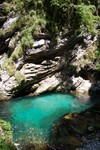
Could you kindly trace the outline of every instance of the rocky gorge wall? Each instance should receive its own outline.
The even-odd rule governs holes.
[[[75,90],[83,93],[87,93],[95,79],[94,80],[93,73],[90,72],[96,69],[96,61],[95,52],[97,48],[97,36],[85,33],[82,37],[80,34],[79,36],[71,35],[70,37],[67,31],[61,32],[56,41],[52,38],[48,32],[43,31],[38,33],[35,37],[31,47],[22,48],[22,44],[20,38],[20,30],[13,27],[14,22],[18,21],[19,14],[15,12],[6,14],[3,8],[3,2],[0,6],[0,100],[7,100],[17,96],[29,94],[33,95],[37,95],[41,93],[54,91],[58,91],[67,92],[71,90]],[[80,77],[82,74],[82,70],[86,72],[85,78]]]

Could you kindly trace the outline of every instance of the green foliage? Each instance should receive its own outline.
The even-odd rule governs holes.
[[[70,73],[71,74],[72,74],[76,73],[77,67],[72,64],[70,64],[68,65],[68,69]]]
[[[10,139],[12,134],[11,131],[11,125],[7,122],[1,119],[0,120],[0,125],[4,131],[6,138]]]
[[[86,32],[96,33],[95,29],[97,24],[98,23],[100,19],[99,17],[94,15],[96,10],[96,6],[91,4],[93,3],[89,0],[78,0],[80,1],[74,0],[44,0],[44,8],[46,12],[46,18],[47,16],[49,30],[54,34],[55,34],[59,33],[62,29],[66,29],[73,30],[73,32],[77,32],[75,31],[80,30],[80,33],[83,30],[88,31]]]
[[[100,70],[100,48],[99,46],[96,50],[96,59],[97,63],[96,66],[97,70]]]
[[[15,67],[14,63],[11,58],[6,60],[5,60],[2,65],[2,69],[5,70],[7,70],[8,74],[11,76],[15,74]]]
[[[16,150],[16,146],[15,148],[13,141],[12,143],[12,138],[11,125],[7,122],[1,119],[0,120],[0,126],[2,129],[3,134],[4,134],[5,139],[4,142],[0,133],[0,149],[5,150]]]
[[[79,23],[79,27],[80,25],[81,30],[92,31],[90,30],[95,30],[96,26],[99,21],[99,17],[93,15],[93,14],[96,10],[96,7],[92,5],[86,5],[82,4],[81,5],[77,5],[75,6],[76,10],[75,14],[76,13],[77,20]]]
[[[49,24],[47,24],[50,31],[54,34],[59,33],[60,30],[65,27],[66,28],[70,28],[71,25],[70,20],[72,19],[74,11],[74,7],[73,2],[72,4],[70,0],[49,0],[51,1],[47,0],[44,0],[44,8],[45,10],[48,23]]]
[[[12,54],[10,58],[11,60],[16,62],[18,59],[19,58],[23,55],[23,51],[22,46],[20,43],[15,49]]]
[[[21,39],[22,47],[24,48],[31,47],[34,41],[34,36],[35,34],[39,34],[41,31],[41,25],[46,23],[47,22],[43,19],[39,18],[39,17],[38,15],[36,19],[35,17],[33,23],[30,22],[33,20],[30,19],[27,25],[28,27],[27,29],[26,27],[24,28],[23,29],[21,33]]]
[[[27,47],[31,47],[33,42],[34,42],[34,34],[42,33],[41,32],[41,28],[43,24],[49,31],[52,35],[52,37],[57,37],[58,34],[59,36],[60,31],[65,31],[66,29],[70,31],[73,31],[73,35],[75,32],[76,34],[78,30],[80,32],[87,31],[85,32],[90,32],[93,34],[97,34],[97,32],[96,27],[100,19],[96,14],[100,6],[100,4],[99,0],[94,1],[88,0],[36,0],[13,0],[9,3],[8,4],[8,0],[5,0],[4,5],[5,11],[10,13],[14,11],[18,12],[19,13],[19,17],[15,25],[18,30],[20,30],[21,41],[23,49],[26,49]]]
[[[4,37],[4,32],[1,28],[0,31],[0,38]]]
[[[22,46],[25,50],[28,46],[29,48],[33,43],[33,39],[32,34],[26,31],[22,37],[21,40]]]
[[[20,82],[21,84],[23,79],[24,81],[24,76],[21,75],[19,71],[18,70],[15,74],[15,78],[19,86]]]
[[[95,44],[93,45],[91,46],[93,47],[89,47],[86,52],[84,56],[84,59],[87,59],[89,61],[94,62],[95,58],[96,60],[96,55],[95,51],[97,47],[97,45]]]
[[[40,0],[34,1],[36,0],[13,0],[9,3],[7,3],[7,0],[6,1],[3,5],[4,5],[5,11],[9,13],[10,11],[10,13],[14,11],[18,12],[19,13],[19,17],[17,21],[15,22],[14,27],[17,29],[15,30],[20,30],[20,34],[21,42],[23,49],[26,49],[27,47],[31,47],[34,41],[34,39],[33,35],[36,34],[40,33],[41,31],[41,26],[46,24],[45,18],[45,14],[43,8],[43,2]]]

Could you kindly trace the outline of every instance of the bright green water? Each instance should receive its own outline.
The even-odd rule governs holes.
[[[15,101],[3,102],[0,106],[0,113],[1,117],[5,119],[11,123],[13,131],[13,135],[15,142],[16,140],[20,141],[20,139],[24,141],[26,141],[32,139],[36,139],[44,141],[47,140],[53,125],[61,116],[67,113],[74,112],[80,112],[85,110],[93,106],[94,105],[92,101],[91,103],[91,100],[87,102],[83,102],[79,100],[74,96],[66,94],[47,94],[49,95],[44,95],[36,97],[23,97],[13,100]]]

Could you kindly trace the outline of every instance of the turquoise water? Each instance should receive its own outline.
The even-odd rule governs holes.
[[[76,112],[80,112],[85,110],[93,106],[94,105],[92,101],[91,103],[91,100],[85,101],[81,101],[76,97],[72,95],[66,94],[51,94],[47,95],[43,95],[36,97],[24,97],[18,98],[12,101],[6,102],[1,103],[0,108],[0,116],[4,119],[10,122],[12,126],[13,131],[13,135],[14,141],[21,141],[19,140],[27,141],[31,139],[36,139],[44,141],[47,141],[49,135],[53,125],[60,117],[67,113]]]

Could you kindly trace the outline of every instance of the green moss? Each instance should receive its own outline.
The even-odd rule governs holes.
[[[31,46],[34,41],[34,33],[38,33],[37,34],[41,32],[41,26],[44,25],[49,31],[52,35],[54,37],[58,35],[59,35],[60,31],[63,30],[67,29],[76,33],[76,30],[81,32],[83,31],[90,32],[93,34],[97,34],[96,26],[99,22],[100,19],[99,16],[96,16],[95,13],[96,12],[99,5],[99,2],[97,7],[96,5],[95,7],[95,3],[91,2],[90,0],[86,1],[82,1],[64,0],[36,0],[38,1],[32,0],[13,0],[10,2],[7,1],[9,0],[5,0],[4,4],[4,8],[7,13],[13,13],[14,11],[19,13],[19,17],[15,25],[18,30],[20,30],[21,36],[21,40],[23,48],[23,49]],[[45,22],[43,21],[44,19],[45,21]]]
[[[87,52],[84,56],[85,59],[89,59],[90,61],[94,61],[96,57],[95,54],[96,53],[93,53],[89,51],[90,52]]]
[[[16,30],[16,21],[14,21],[11,25],[4,29],[0,29],[0,37],[1,39],[5,39],[12,36],[12,35]]]
[[[97,46],[96,42],[93,46],[92,44],[92,47],[89,47],[83,57],[85,58],[83,59],[87,59],[91,61],[92,63],[96,58],[96,52]]]
[[[0,38],[5,38],[10,36],[16,31],[20,31],[19,38],[19,39],[21,42],[15,49],[11,56],[11,59],[15,61],[20,57],[21,57],[24,51],[25,50],[33,45],[34,41],[34,36],[32,36],[41,32],[41,25],[46,23],[44,15],[42,15],[42,10],[41,12],[35,8],[34,10],[32,9],[28,9],[28,8],[31,3],[33,4],[35,2],[29,1],[13,0],[13,1],[9,3],[7,1],[3,3],[5,11],[8,13],[8,14],[14,11],[19,11],[19,16],[17,20],[15,21],[8,27],[3,30],[1,28],[0,34]],[[33,5],[32,7],[34,8],[35,6]],[[40,5],[40,2],[37,3]]]
[[[21,75],[19,71],[18,70],[15,74],[15,78],[18,84],[19,84],[24,80],[24,76]]]
[[[93,5],[96,4],[90,1],[91,0],[85,1],[80,1],[66,0],[60,1],[62,0],[36,0],[38,1],[32,0],[12,0],[9,4],[7,0],[4,3],[4,7],[5,11],[9,13],[9,12],[16,11],[20,12],[20,16],[21,15],[18,22],[20,23],[23,22],[22,24],[28,27],[27,24],[29,24],[29,22],[34,23],[34,18],[38,18],[37,16],[41,17],[39,18],[43,18],[46,20],[50,30],[54,32],[59,32],[63,27],[71,29],[72,29],[74,25],[75,30],[76,28],[80,28],[81,25],[82,29],[84,24],[84,28],[88,30],[92,30],[95,26],[99,18],[99,17],[93,14],[96,12],[96,8],[97,6]],[[98,2],[98,4],[98,8],[100,4]]]
[[[98,46],[96,50],[96,66],[97,70],[100,70],[100,40],[98,40]]]
[[[94,5],[90,5],[80,4],[82,5],[77,5],[75,6],[76,10],[77,21],[79,21],[79,25],[81,29],[88,31],[92,31],[93,33],[93,28],[94,30],[96,26],[99,21],[99,17],[94,15],[93,15],[96,10],[96,7]]]
[[[15,49],[11,55],[10,58],[11,60],[16,62],[18,59],[18,58],[22,57],[23,53],[23,49],[21,44],[19,44]]]
[[[4,37],[4,30],[0,29],[0,38]]]
[[[0,149],[5,150],[16,150],[16,146],[15,148],[13,141],[12,143],[12,138],[11,125],[7,122],[1,119],[0,120],[0,127],[2,128],[2,132],[4,135],[5,139],[3,141],[1,133],[0,135]]]
[[[10,59],[6,59],[8,60],[4,61],[3,65],[2,63],[2,68],[3,70],[7,70],[8,74],[11,76],[15,74],[15,67],[14,62]]]
[[[14,75],[16,70],[15,65],[15,64],[18,59],[18,58],[22,57],[24,52],[21,44],[19,44],[15,49],[11,55],[10,58],[9,58],[3,62],[2,66],[1,66],[3,70],[6,70],[10,76],[13,76]]]
[[[13,1],[9,3],[10,2],[5,1],[3,4],[3,6],[5,13],[9,13],[14,10],[15,10],[15,5],[13,5]]]
[[[28,47],[32,46],[32,45],[34,41],[34,39],[33,34],[37,34],[41,32],[41,25],[46,23],[45,18],[45,14],[43,10],[43,2],[40,0],[35,1],[33,0],[14,0],[9,3],[7,3],[7,0],[6,1],[4,4],[4,7],[5,11],[9,13],[10,12],[17,11],[19,12],[19,16],[17,21],[15,22],[14,27],[15,28],[17,29],[15,30],[20,30],[20,36],[23,49],[26,49]]]
[[[12,138],[11,134],[12,135],[11,131],[11,127],[10,123],[7,122],[1,119],[0,120],[0,125],[4,131],[5,136],[7,139],[11,139]]]
[[[26,49],[27,47],[31,47],[31,45],[32,45],[34,41],[32,35],[32,33],[28,30],[25,31],[25,29],[21,39],[21,43],[23,48]]]
[[[62,0],[49,0],[51,1],[44,0],[44,8],[46,12],[48,23],[49,28],[52,32],[57,33],[58,31],[58,33],[63,29],[68,29],[73,31],[73,33],[76,33],[77,30],[81,32],[83,31],[90,32],[92,33],[100,19],[99,16],[94,15],[96,11],[96,6],[92,4],[93,3],[89,0],[90,1],[80,1],[66,0],[60,1]]]
[[[40,33],[41,31],[41,26],[42,24],[46,24],[46,21],[43,19],[42,19],[38,16],[35,18],[33,20],[31,16],[29,20],[28,18],[27,29],[25,26],[21,32],[21,43],[23,48],[26,49],[27,47],[31,47],[33,45],[34,41],[34,35],[36,35]]]

